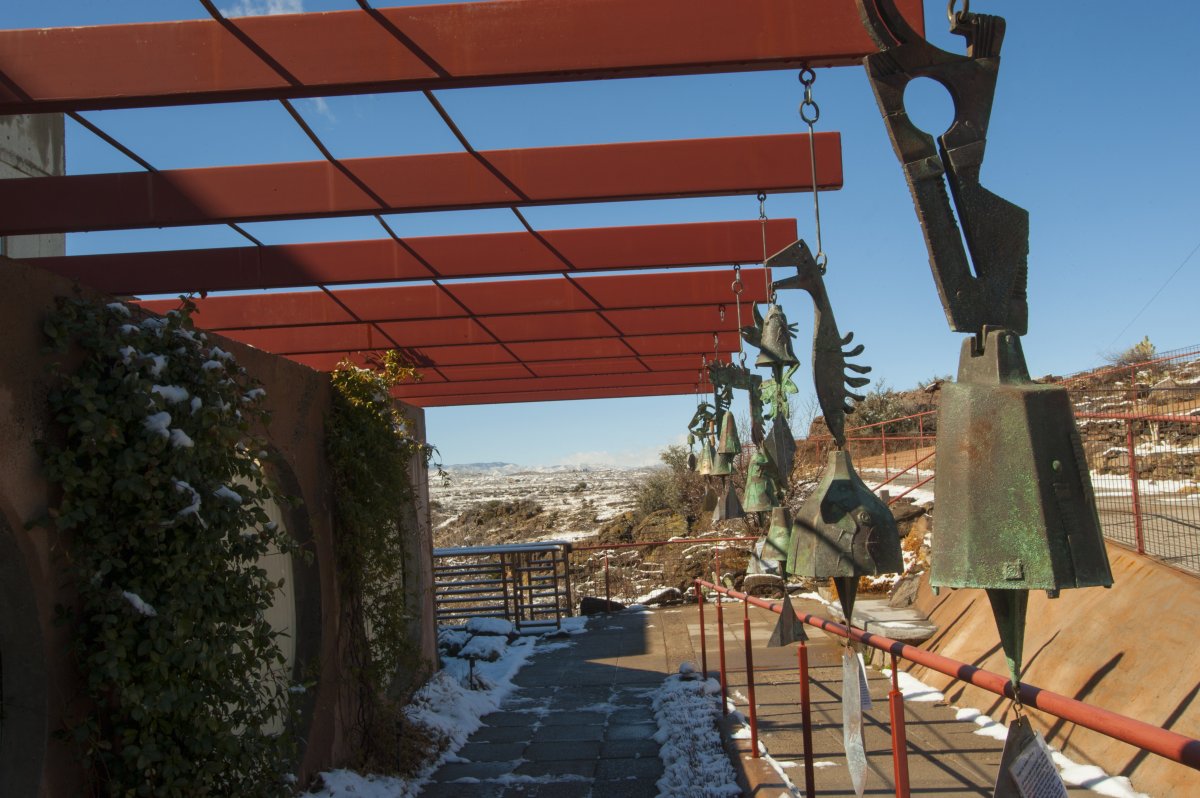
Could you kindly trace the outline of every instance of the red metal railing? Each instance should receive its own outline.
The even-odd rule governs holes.
[[[894,771],[897,798],[906,798],[909,794],[907,751],[904,728],[904,705],[897,679],[897,658],[910,661],[1010,699],[1018,697],[1024,706],[1036,708],[1056,717],[1200,771],[1200,740],[1195,739],[1025,683],[1020,684],[1017,694],[1008,677],[897,641],[803,612],[796,612],[796,617],[804,623],[830,634],[850,639],[890,655],[892,660],[892,685],[889,694]],[[800,641],[798,655],[801,705],[804,732],[806,796],[815,797],[808,689],[807,645]],[[699,602],[703,603],[703,589],[716,593],[718,610],[722,596],[742,601],[747,609],[751,605],[779,614],[783,603],[765,600],[697,578],[694,582]],[[757,755],[757,715],[752,705],[748,717]],[[753,685],[753,663],[747,656],[747,683]],[[700,627],[702,651],[707,649],[706,629],[702,621]],[[720,676],[723,687],[727,680],[723,660]],[[749,625],[747,621],[745,635],[749,654]],[[748,701],[753,704],[754,699],[752,686],[748,692]],[[718,627],[719,643],[723,644],[723,628]]]
[[[850,453],[858,471],[870,477],[882,472],[883,480],[874,485],[876,489],[895,483],[902,476],[912,473],[916,484],[904,487],[903,493],[891,498],[892,503],[929,483],[933,477],[931,460],[935,457],[936,409],[848,428],[846,432],[846,448]],[[816,465],[823,463],[825,452],[834,445],[829,435],[815,435],[805,441],[812,447]],[[922,465],[928,473],[922,478]]]

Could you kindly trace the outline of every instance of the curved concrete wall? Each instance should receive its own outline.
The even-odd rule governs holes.
[[[1195,738],[1200,738],[1200,661],[1194,656],[1200,605],[1200,580],[1115,545],[1107,546],[1116,584],[1111,589],[1093,588],[1062,591],[1059,599],[1049,600],[1043,591],[1030,594],[1023,679],[1030,684]],[[1034,710],[1028,711],[1034,726],[1073,760],[1102,766],[1109,774],[1129,776],[1136,790],[1155,796],[1192,795],[1200,777],[1194,770]],[[1008,673],[988,600],[982,590],[944,590],[934,597],[925,577],[917,606],[929,615],[940,631],[921,647],[1000,674]],[[913,675],[944,692],[953,705],[977,708],[999,721],[1010,721],[1009,701],[922,667],[913,667]]]

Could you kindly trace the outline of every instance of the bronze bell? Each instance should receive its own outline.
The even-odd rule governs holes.
[[[765,451],[759,450],[752,457],[748,466],[744,494],[743,509],[748,512],[760,512],[769,510],[777,504],[776,480],[773,466]]]
[[[792,335],[785,315],[781,307],[772,303],[762,324],[761,337],[755,344],[761,351],[754,365],[758,366],[769,366],[778,365],[789,366],[798,364],[792,345]]]
[[[734,414],[730,411],[726,411],[721,422],[719,440],[717,448],[717,454],[737,456],[741,450],[741,445]]]
[[[792,530],[792,522],[790,513],[786,507],[774,507],[771,511],[770,524],[761,556],[762,560],[769,560],[787,562]]]
[[[700,508],[701,512],[711,512],[717,507],[718,499],[716,491],[710,486],[706,485]]]
[[[898,530],[892,512],[862,481],[854,471],[848,451],[834,450],[828,453],[827,463],[817,487],[798,511],[792,530],[787,563],[787,574],[821,579],[833,577],[837,587],[844,615],[850,623],[859,576],[903,572],[903,566]]]
[[[1096,511],[1091,482],[1067,391],[1062,386],[1035,384],[1029,378],[1019,337],[1010,330],[985,326],[981,350],[974,335],[963,342],[957,382],[942,385],[938,414],[937,541],[929,582],[936,587],[976,587],[987,589],[1014,681],[1019,677],[1027,591],[1040,588],[1055,597],[1060,589],[1111,585],[1113,580]]]
[[[701,444],[701,451],[698,463],[696,468],[696,472],[701,475],[709,475],[713,473],[714,457],[714,449],[706,437]]]
[[[1112,585],[1112,575],[1104,546],[1091,484],[1068,393],[1062,386],[1035,384],[1029,378],[1018,336],[1007,330],[986,327],[983,351],[977,350],[973,336],[963,342],[957,383],[943,383],[939,404],[937,440],[938,462],[935,493],[938,498],[937,549],[931,568],[931,584],[940,586],[1047,590]]]
[[[853,469],[848,451],[829,451],[826,467],[818,486],[798,511],[793,527],[788,562],[788,573],[813,578],[871,575],[903,571],[898,531],[890,510],[862,481]],[[943,522],[939,516],[939,529]]]
[[[782,485],[786,487],[791,475],[796,448],[795,440],[786,417],[781,414],[775,418],[770,430],[764,441],[763,447],[770,458]]]
[[[710,473],[715,476],[728,476],[732,474],[734,470],[733,465],[735,455],[716,453],[713,459]]]
[[[732,480],[725,480],[724,491],[723,495],[719,497],[715,508],[713,512],[712,521],[716,523],[721,521],[742,518],[744,513],[733,486]]]

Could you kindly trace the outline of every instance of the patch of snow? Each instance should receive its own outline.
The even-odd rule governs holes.
[[[159,377],[166,367],[169,361],[166,355],[156,354],[149,356],[151,361],[149,372],[152,377]]]
[[[476,617],[468,620],[465,625],[466,631],[476,635],[500,635],[505,636],[515,631],[512,623],[502,618],[486,617]]]
[[[118,328],[120,333],[127,335],[136,334],[140,332],[140,328],[138,326],[131,324],[123,324]]]
[[[123,596],[138,613],[148,617],[156,617],[158,613],[155,608],[146,602],[138,594],[128,591],[122,591]]]
[[[261,398],[265,397],[266,393],[265,389],[261,388],[253,388],[245,393],[243,397],[244,402],[249,403]]]
[[[507,648],[507,638],[502,636],[478,635],[470,639],[460,650],[457,656],[464,659],[472,659],[493,662],[499,659]]]
[[[897,682],[904,699],[909,701],[922,702],[942,702],[946,700],[943,693],[927,685],[906,671],[900,670],[897,674]],[[890,680],[892,673],[890,668],[883,668],[882,673]]]
[[[123,363],[127,365],[131,364],[133,359],[139,352],[132,346],[127,345],[119,348],[118,353],[121,357]]]
[[[107,303],[106,307],[108,310],[116,315],[128,318],[132,315],[128,307],[122,303],[118,302]]]
[[[717,798],[741,795],[733,768],[723,749],[718,728],[720,716],[720,684],[714,679],[698,679],[689,673],[669,676],[655,692],[652,702],[658,725],[654,738],[660,745],[660,756],[664,765],[664,773],[657,783],[660,798]]]
[[[242,504],[242,496],[235,490],[227,486],[222,486],[213,491],[213,495],[219,498],[227,500],[238,505]]]
[[[210,359],[201,364],[201,370],[208,371],[223,368],[223,364],[219,361]]]
[[[191,398],[190,406],[191,412],[194,415],[202,407],[203,403],[201,398],[197,396]]]
[[[1147,794],[1136,792],[1127,776],[1111,776],[1098,766],[1077,764],[1053,747],[1047,746],[1063,780],[1068,785],[1085,788],[1102,795],[1118,798],[1149,798]]]
[[[168,403],[179,403],[185,401],[189,398],[189,392],[181,386],[171,385],[166,386],[155,384],[151,386],[150,393],[162,396]]]
[[[170,413],[163,411],[147,416],[143,421],[143,425],[146,430],[152,434],[159,435],[164,438],[169,438],[170,436],[168,429],[172,419]]]
[[[171,428],[169,435],[169,440],[172,446],[176,448],[193,448],[194,444],[193,440],[182,429],[176,428]]]
[[[200,495],[190,484],[185,481],[179,480],[174,480],[174,486],[177,492],[190,494],[190,504],[175,514],[180,518],[190,515],[198,515],[201,505],[201,499]]]
[[[209,354],[210,358],[223,361],[232,362],[234,361],[234,356],[230,353],[218,347],[214,346],[211,349]]]

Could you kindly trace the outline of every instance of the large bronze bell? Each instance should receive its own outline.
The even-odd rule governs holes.
[[[963,342],[957,382],[942,385],[938,416],[937,537],[929,582],[935,587],[978,587],[987,590],[1014,682],[1019,679],[1028,590],[1043,589],[1055,597],[1060,589],[1112,585],[1112,575],[1102,537],[1091,484],[1068,393],[1062,386],[1035,384],[1029,378],[1019,337],[1010,330],[986,327],[981,350],[974,335]]]
[[[752,457],[748,465],[744,492],[743,509],[748,512],[760,512],[771,510],[778,502],[777,480],[774,468],[767,454],[759,449]]]
[[[786,317],[781,307],[772,303],[763,322],[759,340],[752,343],[760,349],[760,353],[755,363],[756,366],[772,366],[776,365],[789,366],[799,364],[792,346],[792,337]]]
[[[938,498],[937,545],[931,568],[931,585],[1007,589],[1043,589],[1054,593],[1065,588],[1112,585],[1112,575],[1105,550],[1091,484],[1068,393],[1062,386],[1031,383],[1018,336],[1005,329],[987,328],[982,351],[977,349],[974,336],[963,342],[957,383],[943,383],[939,404],[937,439],[938,465],[934,492]]]

